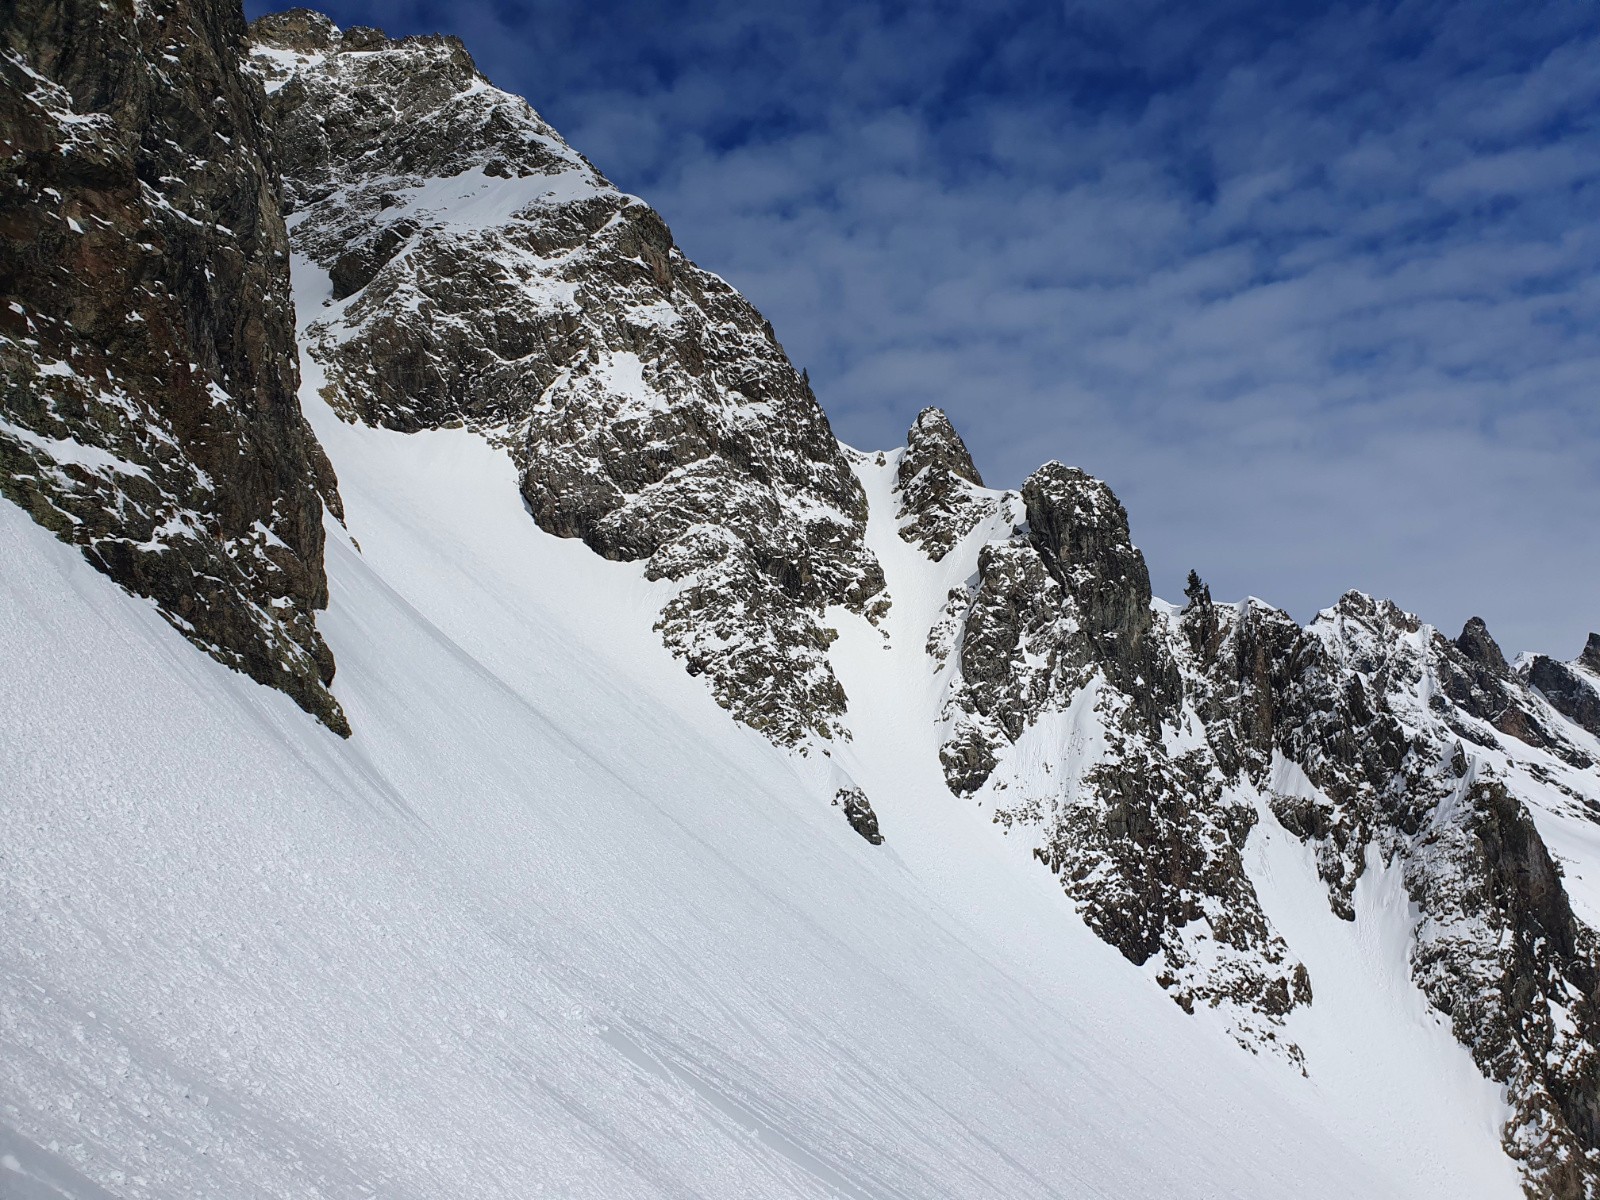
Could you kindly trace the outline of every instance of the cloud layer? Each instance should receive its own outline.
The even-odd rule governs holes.
[[[686,252],[739,287],[769,316],[845,440],[868,448],[898,444],[918,408],[937,403],[952,414],[990,483],[1016,486],[1040,461],[1058,457],[1104,476],[1123,498],[1161,594],[1176,596],[1191,565],[1223,596],[1260,595],[1305,618],[1350,586],[1389,596],[1450,631],[1478,612],[1507,647],[1573,656],[1600,617],[1600,7],[1575,1],[1512,8],[1474,4],[1256,5],[855,3],[540,4],[337,1],[329,9],[339,23],[460,33],[492,79],[523,94],[619,185],[643,195],[667,217]]]

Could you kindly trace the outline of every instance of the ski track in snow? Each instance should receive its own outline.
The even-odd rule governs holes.
[[[732,722],[664,650],[651,626],[669,587],[538,530],[523,510],[509,458],[463,429],[408,435],[342,424],[316,396],[320,375],[308,359],[303,403],[339,474],[350,532],[329,524],[330,608],[320,623],[340,663],[334,689],[357,732],[342,743],[286,700],[209,660],[10,504],[0,511],[0,1137],[0,1196],[35,1197],[751,1197],[1515,1197],[1521,1189],[1497,1145],[1495,1096],[1410,990],[1395,924],[1364,919],[1396,903],[1393,886],[1374,870],[1353,935],[1316,902],[1310,857],[1267,822],[1250,845],[1264,900],[1326,992],[1297,1027],[1313,1078],[1247,1055],[1207,1022],[1190,1018],[1078,921],[1053,877],[938,778],[937,696],[922,644],[966,553],[933,565],[894,534],[888,465],[860,467],[895,605],[880,631],[842,612],[834,662],[852,698],[853,744],[797,760]],[[889,842],[869,847],[827,802],[840,771],[867,788]],[[1323,980],[1346,969],[1389,980],[1370,1003]],[[302,315],[319,315],[316,279],[297,262]]]

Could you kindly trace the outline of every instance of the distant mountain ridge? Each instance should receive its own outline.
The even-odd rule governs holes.
[[[23,3],[4,27],[5,130],[17,189],[0,201],[8,314],[0,310],[0,490],[219,660],[285,692],[337,732],[350,732],[315,615],[327,602],[322,522],[343,517],[333,469],[302,419],[298,387],[349,423],[409,432],[466,427],[510,455],[530,521],[611,561],[640,563],[661,604],[650,616],[663,646],[731,715],[789,753],[817,795],[888,856],[898,835],[851,764],[869,760],[841,646],[864,629],[890,649],[890,614],[923,600],[900,592],[868,527],[889,520],[939,595],[917,639],[943,802],[983,807],[999,837],[1023,842],[1088,927],[1185,1009],[1213,1014],[1240,1047],[1317,1078],[1293,1031],[1320,983],[1273,915],[1254,842],[1268,825],[1308,847],[1330,912],[1357,921],[1356,888],[1370,870],[1397,869],[1410,905],[1410,978],[1507,1101],[1502,1140],[1533,1198],[1600,1196],[1600,958],[1595,907],[1569,881],[1549,834],[1600,824],[1600,634],[1572,661],[1508,659],[1476,618],[1454,640],[1390,603],[1351,591],[1305,626],[1264,602],[1218,603],[1196,575],[1181,607],[1156,600],[1126,512],[1106,484],[1057,461],[1014,490],[987,489],[956,429],[936,408],[919,413],[903,449],[868,455],[842,445],[767,321],[730,286],[684,257],[658,213],[615,188],[526,104],[490,85],[455,38],[389,38],[300,8],[244,25],[223,0],[167,0],[126,13]],[[94,73],[74,46],[101,45],[126,71]],[[295,252],[300,362],[286,269]]]

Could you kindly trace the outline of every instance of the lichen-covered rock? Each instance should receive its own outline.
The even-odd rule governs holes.
[[[920,411],[908,434],[907,445],[897,469],[899,535],[905,540],[921,547],[934,562],[941,561],[959,541],[997,510],[994,498],[983,492],[983,481],[965,445],[943,411],[932,407]]]
[[[657,624],[667,645],[734,715],[785,745],[841,735],[846,698],[827,660],[829,605],[874,614],[884,586],[881,568],[864,544],[866,499],[805,378],[792,366],[768,324],[731,286],[685,259],[657,213],[616,189],[519,99],[491,87],[454,38],[387,39],[375,30],[338,30],[324,18],[300,10],[256,22],[253,61],[270,95],[297,249],[330,273],[335,301],[310,333],[310,351],[327,371],[329,401],[345,416],[408,431],[464,421],[503,442],[516,460],[529,513],[546,531],[582,540],[608,559],[645,561],[648,576],[680,584]]]
[[[345,732],[345,719],[327,688],[335,664],[313,621],[328,599],[322,560],[324,503],[338,511],[334,474],[300,414],[286,237],[258,83],[240,70],[245,28],[237,6],[217,0],[154,0],[139,4],[58,4],[18,0],[0,14],[0,305],[0,491],[132,592],[151,598],[168,621],[219,660],[285,692],[332,727]]]

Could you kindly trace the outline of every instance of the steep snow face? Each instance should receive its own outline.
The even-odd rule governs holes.
[[[460,423],[492,432],[512,451],[530,513],[550,533],[580,538],[609,559],[645,561],[649,576],[673,581],[658,619],[663,640],[738,718],[789,745],[838,735],[845,700],[824,653],[831,635],[820,614],[831,604],[876,613],[882,572],[863,544],[864,500],[806,380],[790,363],[765,320],[734,289],[682,256],[661,218],[638,199],[620,193],[519,99],[491,87],[456,40],[437,38],[389,40],[372,30],[339,31],[324,18],[300,11],[256,22],[254,64],[270,89],[296,248],[329,273],[328,306],[306,332],[306,347],[323,372],[322,394],[339,412],[404,431]]]
[[[1513,1095],[1508,1138],[1534,1189],[1580,1195],[1597,1141],[1591,934],[1574,918],[1524,801],[1494,773],[1454,767],[1453,738],[1499,747],[1502,734],[1531,749],[1537,769],[1572,772],[1593,793],[1592,763],[1565,719],[1509,669],[1483,630],[1434,652],[1415,620],[1359,598],[1305,631],[1262,605],[1228,617],[1199,586],[1183,612],[1156,604],[1123,508],[1103,482],[1053,462],[1014,493],[988,492],[944,414],[922,413],[871,520],[892,520],[896,540],[868,538],[865,494],[808,388],[748,303],[681,255],[658,215],[612,186],[520,100],[493,89],[452,39],[389,39],[300,11],[256,23],[254,65],[270,90],[303,279],[327,284],[302,294],[310,391],[346,418],[407,431],[464,424],[509,449],[528,510],[544,531],[580,539],[607,559],[643,562],[662,640],[738,719],[802,754],[800,776],[870,843],[895,847],[893,777],[872,766],[886,732],[871,723],[880,686],[848,651],[863,626],[891,644],[887,621],[910,583],[884,588],[883,556],[915,551],[948,574],[939,610],[910,638],[923,648],[942,781],[1052,872],[1084,923],[1183,1007],[1298,1070],[1313,1071],[1293,1031],[1316,996],[1316,977],[1265,905],[1250,867],[1252,838],[1281,833],[1312,845],[1333,914],[1350,920],[1370,852],[1396,867],[1420,916],[1411,932],[1414,979],[1489,1075]],[[1274,791],[1276,755],[1305,776],[1307,789]]]
[[[961,568],[930,563],[896,535],[892,504],[878,507],[873,544],[892,567],[898,602],[881,630],[842,608],[835,664],[859,699],[853,742],[834,757],[878,796],[889,842],[872,848],[817,793],[824,756],[796,759],[734,723],[660,645],[651,623],[670,584],[538,530],[521,507],[512,457],[466,429],[405,434],[343,423],[307,392],[307,408],[342,477],[350,527],[330,529],[328,637],[343,666],[335,686],[356,733],[342,743],[274,694],[200,657],[11,506],[0,506],[1,746],[0,1053],[6,1080],[0,1170],[28,1196],[635,1196],[1045,1197],[1063,1195],[1513,1197],[1516,1177],[1496,1145],[1494,1093],[1472,1071],[1416,1072],[1395,1132],[1373,1137],[1379,1089],[1329,1087],[1245,1054],[1179,1009],[1077,920],[1051,877],[942,784],[924,640]],[[1360,1026],[1334,1026],[1330,1044],[1379,1073]],[[877,501],[894,469],[861,468]],[[1282,874],[1315,886],[1309,857]],[[1448,1038],[1411,1028],[1436,1053]]]

